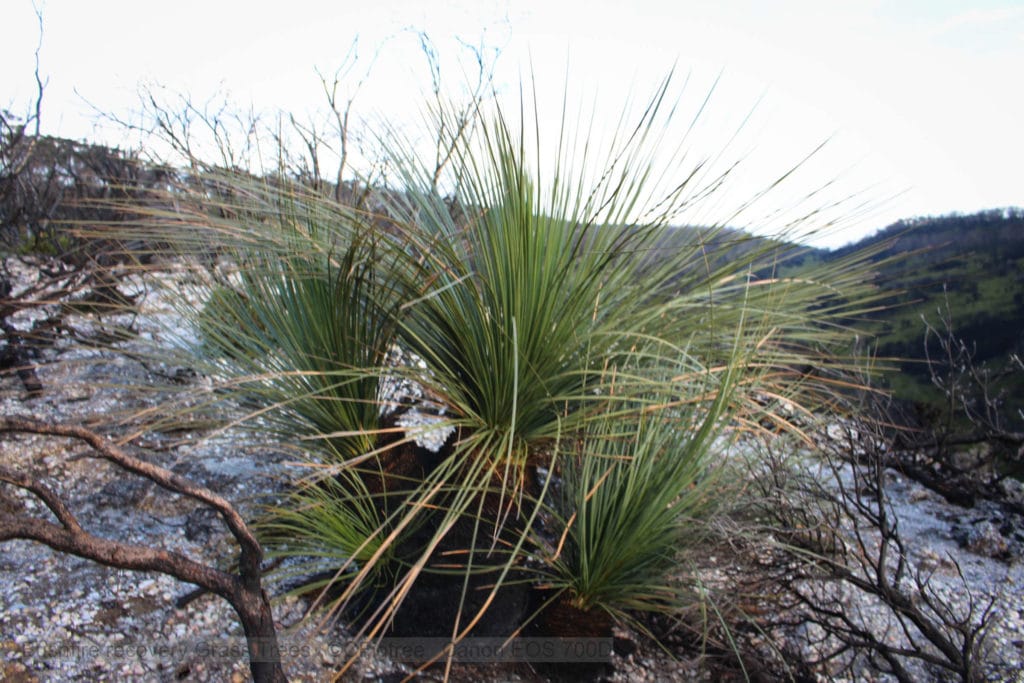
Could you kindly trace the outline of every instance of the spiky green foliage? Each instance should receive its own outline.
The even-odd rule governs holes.
[[[681,409],[634,413],[621,410],[609,411],[588,424],[582,439],[560,458],[564,490],[556,505],[560,541],[556,553],[546,561],[548,586],[567,592],[571,605],[584,612],[602,610],[624,620],[631,611],[662,611],[671,613],[682,608],[687,588],[677,578],[679,557],[701,540],[701,518],[714,508],[714,498],[723,491],[712,455],[729,447],[721,436],[739,367],[738,360],[721,373],[703,371],[704,381],[685,388],[698,391],[693,402]],[[652,397],[645,407],[664,404],[664,398]]]
[[[334,245],[315,242],[311,241],[284,253],[248,248],[233,253],[240,266],[235,281],[212,289],[197,320],[202,342],[219,364],[218,372],[236,381],[232,394],[249,404],[271,409],[265,413],[281,434],[316,438],[314,445],[327,457],[342,462],[372,451],[380,412],[380,380],[389,348],[394,340],[394,287],[381,279],[379,255],[372,242],[359,240]]]
[[[671,225],[725,179],[684,163],[684,150],[667,143],[674,111],[667,80],[632,121],[626,112],[608,150],[599,151],[565,116],[551,167],[545,165],[536,114],[485,113],[453,143],[443,199],[437,169],[427,169],[390,137],[390,162],[400,186],[379,192],[387,216],[370,216],[297,189],[287,181],[265,182],[226,174],[211,181],[222,191],[204,194],[194,229],[162,237],[194,252],[228,254],[238,273],[204,296],[205,308],[193,312],[225,401],[244,406],[328,467],[303,480],[297,494],[273,511],[267,527],[280,552],[332,558],[338,562],[338,611],[363,588],[386,576],[392,579],[362,634],[380,636],[425,571],[452,576],[460,614],[448,627],[453,643],[471,632],[512,577],[534,576],[569,593],[578,607],[625,615],[628,610],[672,610],[683,597],[668,574],[710,492],[708,454],[729,430],[791,427],[792,416],[818,408],[843,361],[828,352],[872,299],[858,258],[798,279],[778,279],[773,242],[756,249],[722,227],[685,231]],[[420,387],[455,435],[442,453],[427,457],[386,422],[380,381],[397,376]],[[488,576],[483,598],[468,609],[471,578]],[[417,360],[392,367],[385,361],[393,344]],[[560,524],[560,551],[538,529]]]
[[[378,503],[358,476],[346,469],[335,475],[309,483],[292,492],[285,504],[277,506],[257,531],[271,544],[276,556],[298,558],[302,561],[292,566],[292,574],[303,577],[313,576],[317,578],[302,583],[302,591],[310,591],[349,581],[368,563],[374,569],[366,583],[370,586],[387,577],[381,575],[392,569],[394,554],[386,542],[385,526],[377,507]]]

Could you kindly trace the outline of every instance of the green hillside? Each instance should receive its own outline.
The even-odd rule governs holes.
[[[877,340],[879,356],[898,359],[898,371],[889,373],[887,380],[897,397],[925,405],[940,406],[943,398],[930,381],[924,360],[929,354],[935,359],[942,353],[934,334],[925,349],[926,323],[943,332],[947,318],[955,335],[963,340],[972,352],[975,364],[997,375],[1006,367],[1011,355],[1024,350],[1024,208],[992,210],[968,215],[950,215],[901,221],[860,242],[838,250],[814,255],[825,260],[837,259],[855,250],[877,247],[878,283],[895,293],[893,306],[873,317],[880,323]],[[1008,418],[1022,421],[1017,411],[1024,407],[1024,371],[998,378],[997,384],[1005,402],[1003,409]]]
[[[856,321],[857,327],[875,335],[876,354],[894,368],[882,380],[897,398],[917,407],[919,413],[935,415],[945,406],[942,394],[932,383],[926,359],[939,360],[943,353],[935,334],[926,335],[928,325],[945,335],[947,319],[955,336],[965,341],[976,366],[997,377],[992,386],[1002,402],[1001,409],[1009,428],[1024,430],[1024,371],[1004,373],[1012,354],[1024,353],[1024,208],[1014,208],[901,220],[856,243],[834,250],[808,248],[777,241],[771,259],[759,271],[760,276],[795,276],[825,269],[860,252],[875,264],[876,282],[883,294],[884,309]],[[659,250],[670,253],[698,240],[704,247],[709,265],[741,261],[749,250],[766,250],[765,239],[728,229],[718,231],[686,225],[667,235]]]

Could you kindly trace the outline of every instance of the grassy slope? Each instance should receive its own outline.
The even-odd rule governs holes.
[[[801,251],[791,245],[778,244],[784,258],[778,272],[784,276],[796,276],[828,264],[859,250],[874,249],[878,286],[894,293],[886,310],[875,313],[863,328],[876,334],[878,357],[893,359],[898,370],[889,373],[884,380],[898,398],[925,405],[939,406],[943,399],[930,380],[925,363],[925,322],[941,332],[944,328],[943,318],[948,317],[954,332],[974,349],[976,363],[997,370],[1005,367],[1011,353],[1024,353],[1024,209],[986,211],[974,214],[909,219],[895,223],[873,235],[838,250],[808,249]],[[1024,408],[1024,376],[1019,372],[1002,383],[1011,415]],[[693,234],[692,230],[680,229],[680,239]],[[928,350],[934,355],[939,351],[933,340]],[[729,248],[716,257],[729,259]]]
[[[931,385],[922,362],[925,356],[925,322],[942,331],[942,318],[948,315],[955,333],[975,349],[975,360],[994,369],[1003,367],[1011,353],[1019,353],[1024,343],[1024,210],[1009,211],[997,210],[962,216],[958,215],[901,221],[860,242],[837,251],[816,253],[813,257],[829,260],[855,249],[890,242],[875,258],[879,263],[879,284],[898,292],[897,305],[876,315],[879,356],[902,359],[899,372],[889,374],[889,382],[897,397],[935,405],[942,399]],[[1018,375],[1015,383],[1006,387],[1010,399],[1024,406],[1024,379]],[[928,348],[935,354],[935,343]]]

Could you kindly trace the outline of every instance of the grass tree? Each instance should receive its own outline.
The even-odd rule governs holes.
[[[776,276],[781,242],[757,241],[719,225],[694,230],[673,227],[727,179],[685,159],[685,147],[671,144],[676,110],[668,78],[635,116],[627,108],[606,149],[595,146],[586,127],[564,117],[549,152],[537,111],[483,108],[452,144],[444,178],[387,135],[392,186],[371,188],[374,200],[360,207],[344,206],[284,179],[208,173],[189,213],[150,211],[139,224],[146,235],[195,255],[222,254],[230,265],[186,312],[197,328],[194,361],[218,380],[218,406],[232,406],[306,452],[310,466],[263,523],[273,551],[308,559],[309,588],[324,591],[337,615],[364,594],[361,638],[385,635],[424,579],[448,581],[457,606],[445,628],[452,645],[479,628],[510,586],[525,586],[536,598],[520,615],[523,622],[567,604],[578,613],[632,620],[639,611],[673,612],[688,599],[675,570],[711,500],[725,489],[715,475],[731,434],[746,429],[789,429],[793,416],[820,406],[844,362],[830,349],[848,336],[846,325],[874,301],[857,255],[796,279]],[[403,427],[394,387],[407,385],[436,414],[425,427]],[[439,452],[429,453],[415,443],[429,429],[452,433]]]

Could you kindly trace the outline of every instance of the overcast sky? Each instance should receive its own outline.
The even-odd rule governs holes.
[[[125,116],[137,103],[139,83],[160,84],[202,99],[227,91],[235,102],[262,112],[278,107],[301,114],[323,102],[316,69],[333,74],[358,35],[361,64],[373,69],[356,102],[357,114],[401,118],[416,110],[427,81],[415,31],[428,33],[447,59],[458,52],[458,41],[500,49],[496,83],[512,93],[521,75],[534,75],[542,103],[557,111],[566,74],[580,92],[597,93],[602,103],[620,101],[630,92],[642,96],[672,67],[691,80],[684,98],[698,106],[719,73],[722,77],[693,143],[699,156],[727,146],[747,161],[737,187],[749,194],[829,138],[827,147],[795,182],[808,190],[835,179],[836,192],[876,200],[899,195],[868,212],[857,211],[832,244],[847,242],[901,217],[1024,205],[1024,3],[1019,0],[759,1],[452,0],[430,3],[419,0],[232,2],[181,0],[171,3],[110,0],[39,0],[45,23],[40,72],[49,79],[43,110],[44,131],[73,138],[98,137],[89,105]],[[36,21],[31,0],[6,0],[0,55],[0,105],[23,111],[32,92]],[[730,135],[759,102],[739,139]]]

